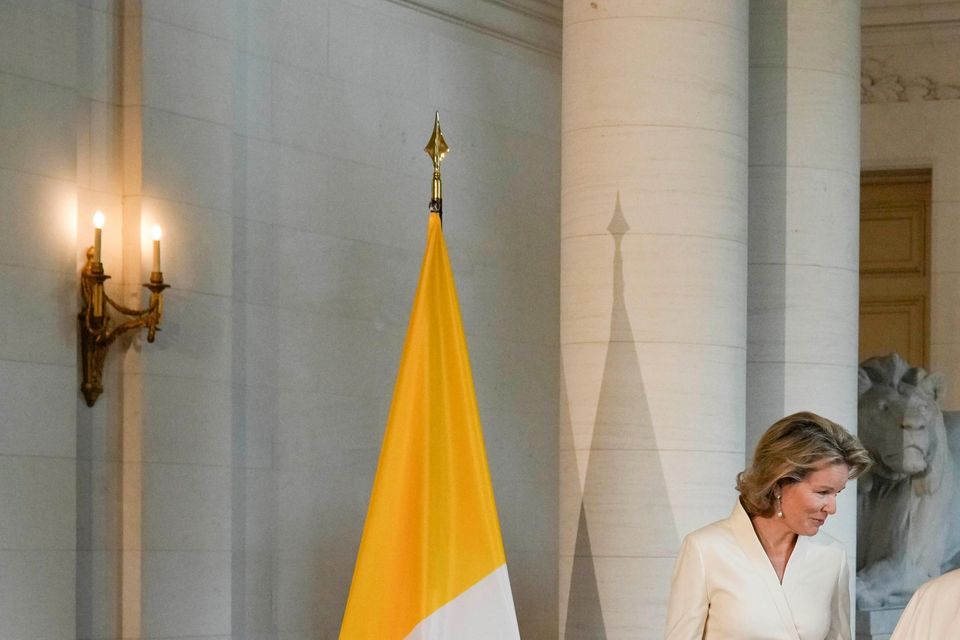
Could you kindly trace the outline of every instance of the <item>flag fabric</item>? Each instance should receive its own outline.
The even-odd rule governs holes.
[[[466,344],[451,268],[438,214],[429,213],[427,244],[364,528],[340,634],[341,640],[454,640],[520,639],[488,467]]]

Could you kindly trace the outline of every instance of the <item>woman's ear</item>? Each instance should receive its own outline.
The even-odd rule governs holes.
[[[771,486],[770,491],[770,496],[771,500],[779,499],[782,493],[782,481],[777,481]]]

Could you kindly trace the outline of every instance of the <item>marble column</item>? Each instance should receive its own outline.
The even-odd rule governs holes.
[[[768,1],[754,0],[750,6],[750,170],[748,335],[747,366],[747,456],[766,427],[781,416],[800,410],[811,410],[835,420],[853,431],[856,427],[857,393],[859,178],[859,2],[827,0]],[[847,544],[850,558],[855,558],[855,491],[852,487],[842,494],[837,513],[826,529]]]
[[[680,540],[686,532],[727,515],[734,501],[734,475],[743,467],[746,348],[748,3],[744,1],[596,1],[564,2],[562,157],[561,302],[562,383],[560,451],[560,630],[565,638],[661,638],[671,571]]]

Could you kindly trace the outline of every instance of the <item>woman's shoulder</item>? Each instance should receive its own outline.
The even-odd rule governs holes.
[[[688,533],[684,538],[684,543],[699,546],[705,543],[712,544],[719,540],[728,539],[734,541],[734,535],[729,518],[725,518],[708,524]]]
[[[847,560],[846,548],[844,544],[836,538],[824,531],[820,531],[816,534],[806,538],[808,546],[808,556],[811,560],[815,558],[822,562],[845,564]]]
[[[814,535],[808,538],[811,544],[818,548],[826,550],[834,550],[841,553],[845,553],[845,547],[843,543],[825,531],[821,530]]]
[[[956,600],[960,595],[960,569],[955,569],[944,574],[925,583],[918,589],[917,594],[923,595],[930,591],[938,593],[945,593],[949,592],[951,600]]]

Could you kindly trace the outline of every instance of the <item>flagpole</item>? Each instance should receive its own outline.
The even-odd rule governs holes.
[[[437,110],[433,131],[430,139],[424,149],[427,155],[431,158],[434,168],[432,186],[432,194],[429,206],[429,211],[437,213],[442,223],[442,194],[441,163],[445,156],[450,150],[445,141],[440,127],[439,114]]]

